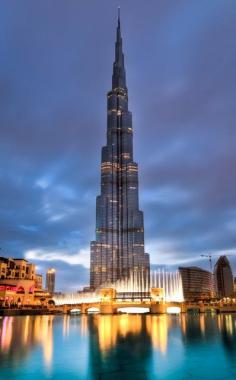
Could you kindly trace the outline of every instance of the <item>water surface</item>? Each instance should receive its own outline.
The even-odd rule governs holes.
[[[155,379],[194,380],[236,380],[236,315],[186,315],[181,316],[121,315],[105,316],[97,315],[66,316],[43,316],[5,317],[0,319],[0,380],[62,380],[66,379],[73,380],[107,379],[118,380],[134,379],[141,380]]]

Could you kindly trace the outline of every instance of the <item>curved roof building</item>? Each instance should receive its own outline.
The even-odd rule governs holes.
[[[227,297],[231,297],[233,294],[234,290],[233,275],[231,267],[228,258],[225,256],[220,256],[220,257],[216,263],[214,268],[214,272],[216,288],[218,295],[220,298]]]
[[[187,301],[191,301],[211,298],[215,296],[214,282],[212,273],[206,270],[196,267],[180,267],[179,270],[181,275],[183,288],[184,299]]]

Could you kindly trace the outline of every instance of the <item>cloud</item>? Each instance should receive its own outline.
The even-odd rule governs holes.
[[[43,273],[52,262],[57,268],[58,288],[64,289],[89,283],[89,242],[94,239],[96,197],[100,190],[100,151],[106,140],[106,91],[110,90],[114,45],[117,2],[102,0],[96,3],[91,0],[79,3],[57,0],[57,13],[49,2],[24,0],[23,5],[15,0],[3,2],[0,15],[0,57],[0,232],[2,255],[22,258],[25,253],[40,266]],[[235,93],[236,71],[235,18],[236,6],[234,0],[205,2],[190,0],[149,1],[148,8],[143,1],[135,1],[135,16],[132,2],[121,0],[122,14],[122,28],[129,95],[129,107],[133,114],[134,140],[134,159],[139,165],[140,209],[144,211],[146,251],[151,254],[151,261],[156,265],[198,265],[208,267],[207,261],[200,258],[200,254],[205,252],[226,253],[234,252],[236,245],[235,223],[236,207],[235,189],[236,185],[235,164],[236,160]],[[233,253],[230,260],[236,271],[236,261]]]
[[[173,185],[174,186],[159,186],[155,188],[155,187],[151,189],[146,189],[143,194],[142,197],[146,202],[158,204],[168,204],[185,203],[191,199],[191,193],[186,190],[179,188],[178,187]]]
[[[204,267],[209,270],[208,260],[207,260],[201,256],[202,254],[207,255],[211,254],[213,265],[214,265],[219,257],[223,255],[228,256],[231,263],[235,266],[236,260],[236,246],[232,248],[220,250],[214,249],[211,251],[203,251],[196,250],[195,254],[189,250],[184,250],[182,244],[177,244],[170,240],[154,239],[149,241],[149,242],[146,246],[147,252],[151,252],[151,264],[152,268],[162,267],[166,267],[171,269],[176,268],[180,266],[195,266]]]
[[[176,267],[186,265],[192,265],[200,261],[199,255],[193,256],[194,255],[189,256],[182,250],[179,249],[178,245],[176,245],[170,240],[152,239],[146,246],[146,250],[151,253],[151,263],[153,266],[157,266]]]
[[[42,249],[35,249],[33,250],[29,250],[25,252],[24,256],[27,260],[36,261],[52,262],[59,261],[64,262],[70,265],[81,265],[85,267],[85,268],[89,268],[89,259],[90,261],[89,251],[83,250],[75,254],[71,254],[61,251],[54,251]]]

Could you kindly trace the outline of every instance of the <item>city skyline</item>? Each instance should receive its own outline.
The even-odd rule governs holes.
[[[14,7],[5,1],[1,15],[2,39],[0,43],[2,96],[1,108],[1,158],[0,179],[1,255],[25,258],[36,262],[42,272],[52,265],[57,269],[58,289],[75,288],[89,283],[89,243],[93,234],[95,221],[94,212],[96,195],[99,191],[99,150],[104,143],[105,113],[105,94],[110,84],[117,2],[95,4],[89,1],[81,5],[75,3],[69,7],[62,1],[58,2],[58,13],[54,13],[53,7],[49,5],[45,16],[45,8],[26,1],[28,7],[23,9],[15,2]],[[121,0],[122,24],[130,97],[135,129],[135,156],[140,165],[140,203],[145,214],[146,250],[150,255],[152,264],[175,267],[194,264],[209,269],[208,262],[199,256],[204,253],[227,254],[235,272],[236,266],[236,206],[235,191],[236,181],[234,171],[236,156],[234,147],[235,135],[234,85],[236,77],[235,68],[236,53],[233,36],[236,32],[234,18],[236,11],[233,2],[216,1],[212,3],[189,1],[151,2],[150,9],[138,2],[128,4]],[[89,143],[90,136],[96,132],[96,137]]]

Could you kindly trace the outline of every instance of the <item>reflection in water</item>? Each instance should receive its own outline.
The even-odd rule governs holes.
[[[235,323],[236,321],[235,317],[230,314],[225,314],[227,315],[222,315],[218,316],[218,326],[220,326],[221,337],[225,351],[229,358],[234,364],[236,360],[236,327]]]
[[[113,322],[112,316],[98,316],[95,320],[95,324],[97,328],[98,334],[99,347],[101,351],[107,350],[108,349],[114,346],[116,342],[117,328],[115,319]]]
[[[192,315],[184,314],[178,317],[163,315],[114,315],[46,316],[6,317],[0,319],[0,378],[14,378],[16,371],[22,369],[24,380],[31,380],[32,366],[38,365],[35,373],[39,372],[39,377],[34,379],[46,380],[50,371],[50,379],[65,378],[56,372],[60,365],[63,372],[67,362],[68,368],[67,377],[90,380],[101,378],[108,379],[128,379],[132,378],[146,380],[153,378],[158,379],[169,378],[169,373],[178,380],[183,378],[176,375],[179,366],[196,365],[195,371],[206,371],[196,360],[203,361],[206,353],[218,358],[216,362],[209,364],[209,371],[218,365],[216,375],[220,378],[220,368],[227,368],[227,364],[236,376],[236,315]],[[2,375],[5,368],[14,371],[7,377]],[[29,375],[24,371],[29,365]],[[193,355],[195,359],[193,365],[191,362]],[[203,374],[199,372],[199,376]]]
[[[213,344],[221,342],[222,346],[229,358],[234,360],[236,363],[236,315],[232,314],[228,314],[208,315],[201,314],[193,316],[191,315],[181,316],[181,329],[183,338],[188,345],[191,346],[195,345],[202,346],[203,340],[209,344]]]
[[[120,318],[118,318],[119,323],[118,330],[120,335],[125,338],[128,334],[132,334],[136,335],[140,334],[142,327],[142,322],[143,320],[141,315],[135,315],[130,317],[128,314],[123,314],[125,315],[120,315]]]
[[[81,315],[81,335],[82,337],[86,337],[88,334],[88,317],[85,315]]]
[[[33,340],[35,344],[39,344],[42,346],[43,352],[44,363],[46,367],[46,368],[50,369],[51,361],[52,363],[53,345],[53,322],[54,316],[48,315],[50,316],[39,316],[35,317],[33,325],[33,332],[34,330]]]
[[[123,314],[118,316],[108,315],[93,315],[93,323],[97,330],[98,336],[99,347],[101,351],[107,350],[115,346],[119,337],[125,338],[128,334],[132,334],[137,335],[140,333],[142,326],[142,315],[133,315]]]
[[[134,376],[135,379],[140,379],[144,380],[149,379],[148,370],[151,359],[151,346],[150,337],[146,329],[146,315],[139,315],[122,314],[120,315],[97,315],[89,320],[90,342],[89,350],[91,375],[93,379],[103,378],[106,379],[127,379],[126,375],[130,377]]]
[[[202,313],[201,312],[199,316],[200,326],[200,330],[203,337],[204,337],[205,333],[205,315]]]
[[[63,336],[64,338],[68,336],[69,336],[70,328],[70,316],[67,314],[63,316]]]
[[[226,330],[228,334],[228,335],[232,336],[233,334],[233,328],[232,315],[226,315],[225,318],[225,322]]]
[[[28,316],[25,317],[24,326],[22,330],[23,332],[23,343],[26,344],[28,339],[29,331],[29,325],[30,317]]]
[[[52,330],[53,324],[53,316],[47,316],[43,318],[42,323],[42,327],[41,342],[43,349],[44,362],[47,368],[50,369],[52,361],[53,349],[53,328]]]
[[[24,317],[4,317],[0,323],[2,323],[0,330],[0,342],[1,346],[0,355],[0,359],[5,358],[5,360],[13,360],[16,365],[29,353],[34,346],[41,345],[43,352],[44,364],[49,369],[52,362],[53,344],[53,320],[54,316],[41,316],[33,317],[28,316]]]
[[[158,315],[147,315],[146,322],[147,331],[151,338],[152,344],[154,348],[159,350],[161,353],[165,354],[167,349],[168,335],[168,316],[164,315],[156,316]]]
[[[12,338],[12,326],[13,318],[11,317],[5,317],[3,320],[3,322],[1,334],[1,348],[3,352],[8,350],[10,346]]]
[[[186,314],[184,313],[182,314],[181,315],[179,321],[180,321],[180,325],[182,332],[185,337],[186,333]]]
[[[207,339],[211,339],[211,337],[214,337],[215,329],[216,328],[211,329],[209,325],[207,329],[206,327],[206,320],[210,318],[204,314],[200,314],[196,315],[186,314],[187,315],[182,315],[180,321],[181,330],[184,341],[189,342],[193,345],[194,344],[201,344],[204,338],[205,340],[207,334]]]
[[[222,331],[222,321],[223,315],[222,314],[218,314],[217,316],[217,320],[218,330],[221,331]]]

